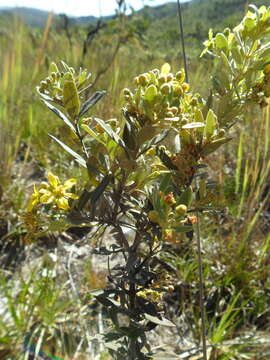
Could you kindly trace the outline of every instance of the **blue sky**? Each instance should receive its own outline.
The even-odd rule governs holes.
[[[116,0],[0,0],[0,7],[7,6],[21,6],[37,8],[44,10],[52,10],[57,13],[65,13],[69,15],[77,16],[88,15],[102,16],[114,14],[116,6]],[[176,0],[126,0],[126,2],[132,6],[136,10],[140,9],[144,5],[151,5],[153,6],[163,4],[170,1],[172,2],[176,2]]]

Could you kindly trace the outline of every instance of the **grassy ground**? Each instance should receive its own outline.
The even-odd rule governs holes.
[[[213,216],[205,216],[200,221],[202,230],[208,337],[212,345],[210,359],[270,359],[269,338],[269,257],[270,237],[269,230],[270,208],[269,195],[270,163],[270,126],[269,105],[263,109],[247,112],[245,119],[233,132],[234,140],[209,161],[212,178],[222,185],[220,200],[223,211]],[[77,170],[50,140],[47,134],[52,132],[61,134],[64,130],[52,114],[48,113],[37,99],[35,88],[46,73],[50,62],[63,60],[76,68],[82,63],[82,51],[85,34],[79,29],[72,30],[72,38],[68,39],[64,31],[52,31],[49,16],[46,28],[42,31],[28,29],[17,18],[8,23],[0,23],[0,60],[1,67],[0,88],[0,243],[2,250],[8,246],[24,246],[24,233],[21,218],[34,182],[43,178],[45,167],[69,177]],[[83,275],[85,286],[78,299],[66,295],[66,283],[59,284],[53,275],[54,265],[45,261],[29,271],[30,276],[26,279],[19,275],[8,282],[14,269],[0,267],[0,295],[8,303],[8,317],[11,321],[0,319],[0,359],[20,359],[23,339],[30,329],[39,348],[66,358],[85,359],[80,353],[88,346],[98,359],[108,359],[107,352],[100,346],[90,340],[89,336],[101,331],[106,321],[101,310],[87,307],[93,302],[87,295],[88,289],[100,286],[99,275],[89,266]],[[101,118],[108,119],[121,116],[121,90],[131,84],[135,75],[170,61],[176,71],[183,64],[177,57],[168,59],[149,46],[146,50],[136,37],[121,39],[107,31],[93,41],[84,60],[83,66],[92,72],[96,89],[107,89],[108,93],[95,109],[95,114]],[[192,243],[185,245],[180,257],[174,256],[164,259],[177,269],[178,296],[174,305],[190,326],[190,337],[197,343],[199,336],[198,284],[196,249]],[[196,90],[207,96],[210,83],[207,76],[212,66],[205,61],[194,58],[189,63],[191,83]],[[48,271],[42,278],[38,275],[44,267]],[[20,291],[14,295],[15,286],[20,286]],[[53,238],[57,234],[47,234]]]

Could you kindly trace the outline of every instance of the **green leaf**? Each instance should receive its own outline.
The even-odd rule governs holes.
[[[105,292],[101,289],[92,289],[94,290],[90,290],[88,293],[93,296],[98,296],[104,293]]]
[[[155,316],[153,316],[149,314],[145,313],[144,315],[145,319],[146,319],[150,321],[155,324],[169,327],[175,327],[175,324],[174,324],[170,321],[164,318],[161,318],[161,319]]]
[[[191,186],[190,186],[186,188],[181,194],[178,201],[179,204],[183,204],[189,207],[192,202],[193,198],[193,192]]]
[[[55,141],[66,151],[75,158],[78,163],[84,167],[87,168],[87,165],[85,160],[77,153],[68,146],[61,141],[52,135],[50,134],[48,135]]]
[[[240,50],[241,49],[240,46],[236,46],[232,48],[231,51],[234,61],[235,59],[236,64],[238,64],[239,65],[243,63],[243,58],[242,54]]]
[[[106,148],[106,143],[102,140],[101,136],[97,135],[87,124],[83,124],[82,123],[81,128],[85,131],[91,136],[98,142],[105,146]]]
[[[152,102],[154,101],[158,93],[157,89],[155,85],[151,84],[152,85],[148,86],[145,92],[144,97],[145,100],[151,103]]]
[[[41,93],[39,89],[41,88],[38,86],[37,85],[36,89],[38,93],[44,100],[51,101],[53,102],[54,100],[53,98],[45,94]]]
[[[233,73],[232,68],[229,62],[228,58],[224,52],[222,51],[221,50],[221,54],[220,54],[222,62],[225,67],[224,71],[225,70],[226,72],[226,68],[230,73]]]
[[[79,113],[79,116],[81,116],[83,115],[92,107],[106,94],[106,91],[102,90],[104,91],[98,91],[93,95],[83,104]]]
[[[79,113],[80,109],[80,102],[78,93],[76,85],[74,80],[73,79],[71,80],[65,80],[63,88],[63,99],[65,108],[67,112],[71,117],[71,118],[75,118]]]
[[[64,121],[66,125],[68,125],[73,132],[76,133],[76,131],[74,126],[68,119],[59,109],[55,107],[47,101],[43,99],[42,101],[44,102],[47,107],[57,115],[60,119]]]
[[[152,138],[151,140],[147,142],[142,146],[142,151],[141,149],[140,155],[147,151],[147,150],[151,148],[151,146],[157,145],[164,140],[167,136],[170,130],[171,129],[165,129],[160,133]]]
[[[171,184],[171,174],[166,174],[166,175],[162,177],[162,180],[160,184],[159,190],[163,192],[164,193],[170,192],[169,191]],[[159,197],[160,199],[160,196]]]
[[[162,150],[158,148],[157,150],[157,154],[163,163],[168,169],[173,170],[178,170],[177,166],[174,165],[170,158],[165,152],[165,151]]]
[[[58,73],[58,71],[59,71],[57,66],[55,62],[52,62],[49,67],[49,72],[51,73],[56,72],[54,73]]]
[[[123,139],[127,147],[133,151],[137,149],[136,136],[136,130],[129,121],[126,121],[123,132]]]
[[[174,226],[173,228],[176,232],[181,233],[189,232],[193,230],[192,226],[180,225],[178,226]]]
[[[162,67],[161,68],[161,74],[162,74],[166,75],[170,73],[171,69],[171,67],[169,63],[164,63]]]
[[[84,189],[78,200],[76,205],[76,209],[80,211],[83,210],[83,209],[88,201],[90,200],[91,196],[91,192],[87,191],[89,190]]]
[[[193,123],[189,123],[183,126],[182,125],[182,129],[188,129],[201,128],[205,127],[205,124],[201,122],[191,122]]]
[[[230,141],[233,138],[221,138],[216,140],[215,140],[210,143],[205,145],[203,148],[202,154],[205,155],[207,155],[213,152],[219,148],[222,145]]]
[[[124,141],[113,131],[111,127],[106,124],[103,120],[98,118],[94,118],[95,120],[103,129],[108,135],[111,139],[112,139],[120,146],[124,149],[126,150],[126,147]]]
[[[204,122],[204,118],[201,110],[197,109],[195,111],[194,118],[195,122],[202,123],[205,125]]]
[[[216,116],[213,111],[212,109],[209,109],[206,120],[206,125],[204,131],[204,135],[207,139],[211,138],[211,137],[214,133],[214,131],[216,127]]]
[[[112,180],[113,176],[111,175],[106,175],[101,182],[97,187],[91,194],[91,201],[92,203],[96,202],[103,193],[110,182]]]
[[[228,43],[227,39],[223,33],[217,33],[215,37],[216,48],[217,47],[219,49],[228,49]]]

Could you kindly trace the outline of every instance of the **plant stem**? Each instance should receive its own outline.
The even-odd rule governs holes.
[[[89,156],[83,140],[83,136],[81,134],[78,122],[78,121],[79,120],[75,121],[75,126],[76,134],[82,146],[86,159],[88,159]]]
[[[204,299],[204,285],[203,270],[201,250],[200,225],[199,227],[199,212],[197,209],[196,214],[197,219],[196,226],[196,231],[197,248],[198,254],[199,276],[199,280],[200,302],[200,307],[202,327],[202,331],[201,335],[203,348],[203,360],[207,360],[206,339],[206,327],[205,322]],[[179,19],[180,37],[180,42],[182,46],[182,49],[184,61],[184,65],[186,81],[188,82],[188,72],[186,56],[184,36],[184,31],[183,27],[182,14],[180,0],[178,0],[178,15]]]
[[[207,360],[206,335],[205,311],[204,308],[204,287],[203,266],[202,262],[201,245],[200,231],[199,220],[199,214],[197,210],[196,215],[197,219],[196,226],[196,236],[197,244],[198,258],[199,272],[199,276],[200,284],[199,282],[200,300],[200,310],[201,314],[202,332],[201,336],[202,340],[203,350],[203,360]]]

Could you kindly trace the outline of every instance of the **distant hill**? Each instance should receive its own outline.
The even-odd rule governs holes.
[[[26,24],[30,26],[37,27],[45,27],[49,12],[41,10],[32,8],[22,7],[6,7],[4,8],[0,8],[0,15],[5,16],[16,16],[21,17]]]
[[[23,20],[27,25],[35,27],[44,27],[46,24],[49,12],[47,11],[37,9],[33,8],[23,7],[0,7],[0,16],[18,16],[23,19]],[[69,17],[70,23],[74,25],[82,26],[84,25],[95,24],[99,18],[90,15],[90,16],[73,17]],[[54,14],[54,23],[60,18],[61,14]],[[114,16],[108,16],[104,17],[105,21],[110,19]]]
[[[212,27],[214,31],[220,31],[227,27],[233,27],[241,20],[248,8],[249,3],[255,4],[256,6],[269,5],[269,0],[192,0],[182,4],[184,30],[187,47],[197,49],[201,48],[202,41],[208,37],[208,29]],[[176,42],[179,42],[179,20],[177,14],[177,2],[172,2],[164,5],[153,7],[147,6],[136,14],[148,21],[150,25],[147,30],[147,36],[148,42],[156,44],[156,49],[160,48],[162,52],[167,49],[168,53],[173,52]]]
[[[182,3],[184,22],[190,27],[189,25],[200,24],[200,22],[204,23],[207,28],[227,23],[229,24],[237,18],[242,16],[247,4],[247,0],[193,0]],[[176,1],[158,6],[145,6],[145,8],[137,12],[138,15],[146,17],[154,23],[159,22],[159,26],[173,22],[178,21],[176,16],[177,12],[177,3]],[[19,15],[25,22],[25,23],[31,26],[43,27],[46,23],[48,15],[47,11],[40,10],[26,7],[0,7],[0,15]],[[83,16],[79,17],[69,17],[71,24],[82,25],[93,24],[97,22],[98,18],[94,16]],[[250,3],[257,5],[266,5],[270,0],[250,0]],[[106,21],[114,17],[113,13],[112,15],[104,18]],[[60,15],[55,15],[56,20]]]
[[[208,30],[211,26],[215,31],[219,31],[228,26],[234,26],[242,17],[247,9],[248,0],[192,0],[182,3],[185,36],[188,41],[187,44],[190,48],[198,48],[199,44],[207,37]],[[177,9],[177,1],[158,6],[146,6],[142,9],[134,13],[134,18],[143,24],[143,34],[147,41],[156,44],[157,48],[166,49],[170,50],[179,39]],[[48,16],[48,12],[30,8],[20,7],[14,8],[0,8],[0,15],[8,16],[17,15],[21,17],[28,26],[44,27]],[[98,18],[94,16],[84,16],[80,17],[69,17],[70,24],[80,26],[85,26],[96,23]],[[250,0],[250,2],[258,6],[269,3],[269,0]],[[112,19],[115,15],[104,17],[104,22]],[[60,15],[55,15],[54,22],[60,21]]]

